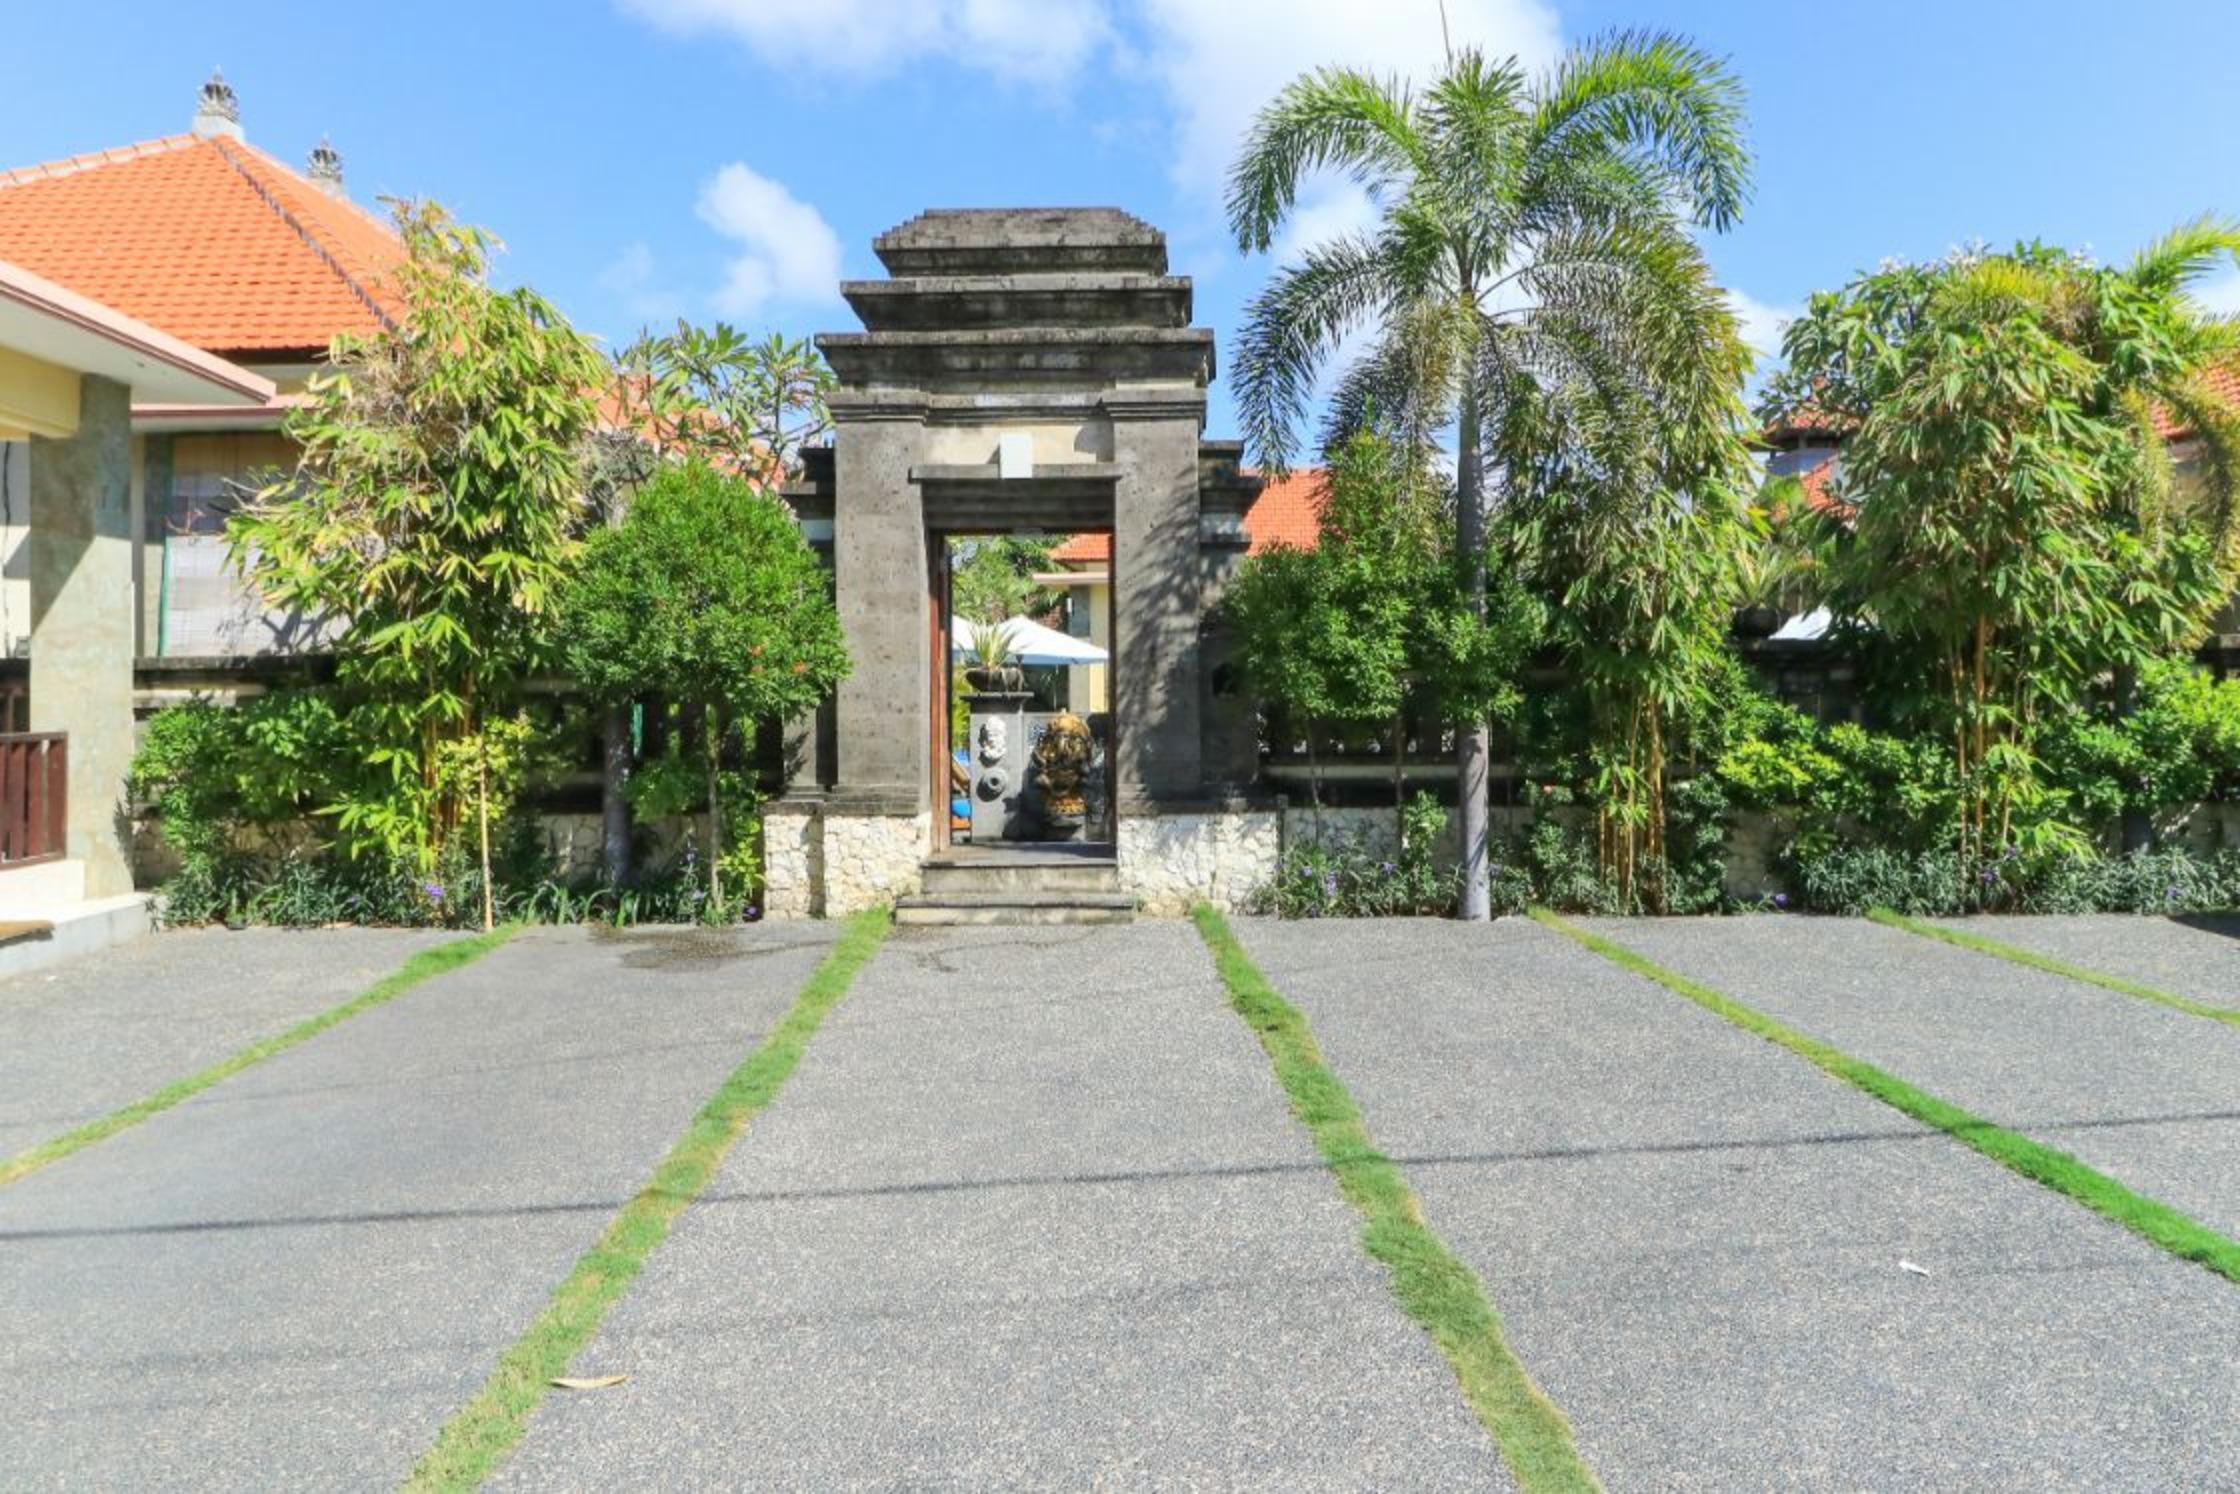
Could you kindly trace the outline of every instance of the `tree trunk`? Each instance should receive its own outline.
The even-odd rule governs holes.
[[[602,869],[607,885],[620,888],[632,881],[633,868],[631,862],[632,816],[626,792],[632,755],[628,708],[609,707],[602,720],[602,784],[601,789]]]
[[[709,884],[709,912],[712,917],[720,905],[721,895],[720,867],[722,812],[720,789],[720,755],[722,739],[721,714],[711,705],[704,712],[702,721],[706,772],[707,814],[704,840]]]
[[[2121,813],[2120,830],[2120,850],[2127,855],[2152,849],[2154,840],[2152,813],[2138,801],[2143,797],[2143,786],[2134,775],[2125,785],[2126,801]],[[2119,725],[2128,722],[2138,707],[2139,676],[2135,666],[2125,665],[2116,667],[2113,677],[2114,714]]]
[[[1488,725],[1482,718],[1455,722],[1458,819],[1462,881],[1459,917],[1478,922],[1490,919],[1488,757]],[[1468,604],[1474,616],[1483,618],[1486,605],[1485,523],[1480,419],[1476,378],[1465,379],[1459,419],[1456,535]]]

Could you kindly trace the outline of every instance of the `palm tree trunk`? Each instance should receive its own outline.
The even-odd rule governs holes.
[[[1458,818],[1462,885],[1458,916],[1470,922],[1490,919],[1490,810],[1488,792],[1489,725],[1481,718],[1455,722]],[[1485,616],[1487,586],[1481,429],[1476,378],[1464,380],[1459,418],[1456,534],[1468,605],[1476,618]]]

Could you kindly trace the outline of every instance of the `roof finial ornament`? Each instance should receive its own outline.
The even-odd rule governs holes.
[[[199,138],[211,138],[220,135],[239,140],[243,138],[237,97],[231,85],[226,82],[220,69],[214,67],[212,74],[200,89],[198,108],[193,121],[192,133]]]
[[[310,180],[328,195],[340,198],[347,196],[344,180],[342,156],[332,145],[328,136],[323,133],[320,142],[310,151],[307,162],[307,174]]]

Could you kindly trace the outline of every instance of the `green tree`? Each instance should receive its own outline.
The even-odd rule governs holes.
[[[696,459],[771,489],[799,473],[803,449],[829,436],[832,425],[825,401],[835,380],[810,341],[772,334],[757,342],[721,321],[706,329],[681,320],[670,333],[643,333],[616,356],[610,392],[611,418],[595,439],[586,464],[593,501],[608,525],[619,523],[632,493],[665,463]],[[632,748],[628,702],[611,702],[602,720],[602,858],[608,882],[619,887],[630,877],[632,815],[629,794]]]
[[[981,536],[962,542],[952,555],[951,600],[953,612],[978,624],[999,623],[1009,617],[1038,611],[1055,600],[1052,592],[1034,581],[1034,574],[1050,570],[1054,541],[1013,536]]]
[[[1919,665],[1928,682],[1918,713],[1949,742],[1962,800],[1957,850],[1964,869],[2009,846],[2050,853],[2085,849],[2034,757],[2035,737],[2050,714],[2078,710],[2094,688],[2195,642],[2231,589],[2240,421],[2201,376],[2236,351],[2232,326],[2203,318],[2183,296],[2184,286],[2240,243],[2233,228],[2203,221],[2179,230],[2121,269],[2098,266],[2060,250],[2029,243],[2003,255],[1969,250],[1933,264],[1889,267],[1815,300],[1786,338],[1789,365],[1769,392],[1775,412],[1809,403],[1855,427],[1844,456],[1843,490],[1856,516],[1822,516],[1827,599],[1839,616]],[[2205,460],[2188,482],[2172,470],[2156,414],[2177,410],[2198,430]]]
[[[616,426],[637,437],[652,454],[673,459],[698,459],[769,489],[798,473],[801,449],[825,438],[832,429],[825,399],[835,385],[833,376],[810,341],[771,334],[758,343],[722,321],[706,329],[680,320],[672,333],[642,335],[616,356],[615,367]]]
[[[707,803],[706,854],[711,909],[725,907],[720,868],[726,809],[721,789],[721,755],[729,737],[764,720],[784,718],[815,707],[849,671],[848,657],[825,573],[784,506],[741,479],[693,461],[660,470],[637,494],[622,525],[593,533],[561,603],[561,647],[568,675],[600,699],[614,701],[658,695],[695,710],[700,719]]]
[[[1234,360],[1245,433],[1267,465],[1280,470],[1292,460],[1321,376],[1353,332],[1371,332],[1370,349],[1341,374],[1325,423],[1326,440],[1373,422],[1426,449],[1452,437],[1457,457],[1456,538],[1469,605],[1482,616],[1486,591],[1486,476],[1489,465],[1513,487],[1560,423],[1585,441],[1608,431],[1614,453],[1630,458],[1643,422],[1672,416],[1683,435],[1716,423],[1735,396],[1720,353],[1732,343],[1731,319],[1681,215],[1722,230],[1737,218],[1749,189],[1741,86],[1721,61],[1669,34],[1620,33],[1585,44],[1540,78],[1464,50],[1422,95],[1363,72],[1329,68],[1293,81],[1262,111],[1231,174],[1227,214],[1240,249],[1265,252],[1292,211],[1302,177],[1332,169],[1367,187],[1382,213],[1378,228],[1320,245],[1277,273],[1250,307]],[[1487,721],[1472,716],[1455,723],[1464,872],[1463,917],[1488,917]]]
[[[394,214],[407,254],[396,274],[405,309],[397,325],[370,336],[338,337],[305,405],[286,426],[302,451],[295,472],[257,492],[229,523],[230,558],[270,604],[319,616],[337,630],[338,680],[349,703],[348,722],[369,773],[334,806],[352,851],[373,847],[430,866],[470,810],[478,820],[486,925],[490,922],[490,758],[483,723],[506,713],[522,681],[544,658],[546,616],[573,554],[582,501],[578,456],[593,425],[604,364],[595,347],[531,290],[495,291],[486,277],[494,239],[428,203],[398,203]],[[475,769],[468,776],[446,769],[464,750]]]
[[[1551,635],[1584,697],[1590,794],[1597,808],[1599,870],[1622,906],[1668,911],[1667,788],[1676,745],[1684,728],[1718,706],[1713,691],[1721,681],[1750,526],[1743,501],[1745,456],[1738,428],[1727,470],[1681,486],[1610,487],[1585,470],[1528,497],[1507,519],[1547,604]]]
[[[1312,550],[1278,547],[1246,560],[1224,603],[1238,639],[1238,666],[1255,695],[1306,736],[1317,779],[1313,802],[1319,810],[1319,741],[1328,727],[1389,729],[1396,829],[1406,850],[1405,748],[1409,718],[1433,710],[1451,719],[1504,714],[1514,703],[1517,662],[1534,631],[1533,620],[1503,588],[1499,605],[1485,611],[1473,606],[1455,558],[1450,496],[1417,453],[1363,430],[1336,447],[1318,510],[1319,544]]]

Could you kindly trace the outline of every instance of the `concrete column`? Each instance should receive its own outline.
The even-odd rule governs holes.
[[[1200,399],[1106,401],[1114,422],[1115,456],[1127,471],[1117,484],[1113,565],[1115,662],[1111,672],[1115,743],[1115,787],[1124,812],[1130,799],[1194,800],[1203,793],[1199,635],[1205,575],[1200,552],[1198,450],[1203,405]]]
[[[781,724],[781,750],[786,794],[798,796],[814,795],[831,786],[833,770],[832,700],[830,696],[815,707]],[[804,511],[801,515],[801,529],[830,582],[834,567],[833,526],[830,516],[814,517]]]
[[[130,514],[130,396],[126,385],[88,374],[82,378],[79,429],[70,439],[33,439],[30,463],[30,533],[32,632],[30,675],[31,729],[69,733],[67,855],[84,863],[86,896],[97,898],[132,892],[132,878],[123,823],[126,807],[125,782],[133,749],[132,685],[136,625],[131,583],[135,543]]]
[[[922,458],[925,433],[923,405],[847,407],[836,402],[834,549],[836,604],[854,667],[837,692],[834,726],[838,752],[836,794],[853,810],[881,814],[912,814],[928,809],[931,670],[928,604],[929,559],[922,496],[908,473]]]

